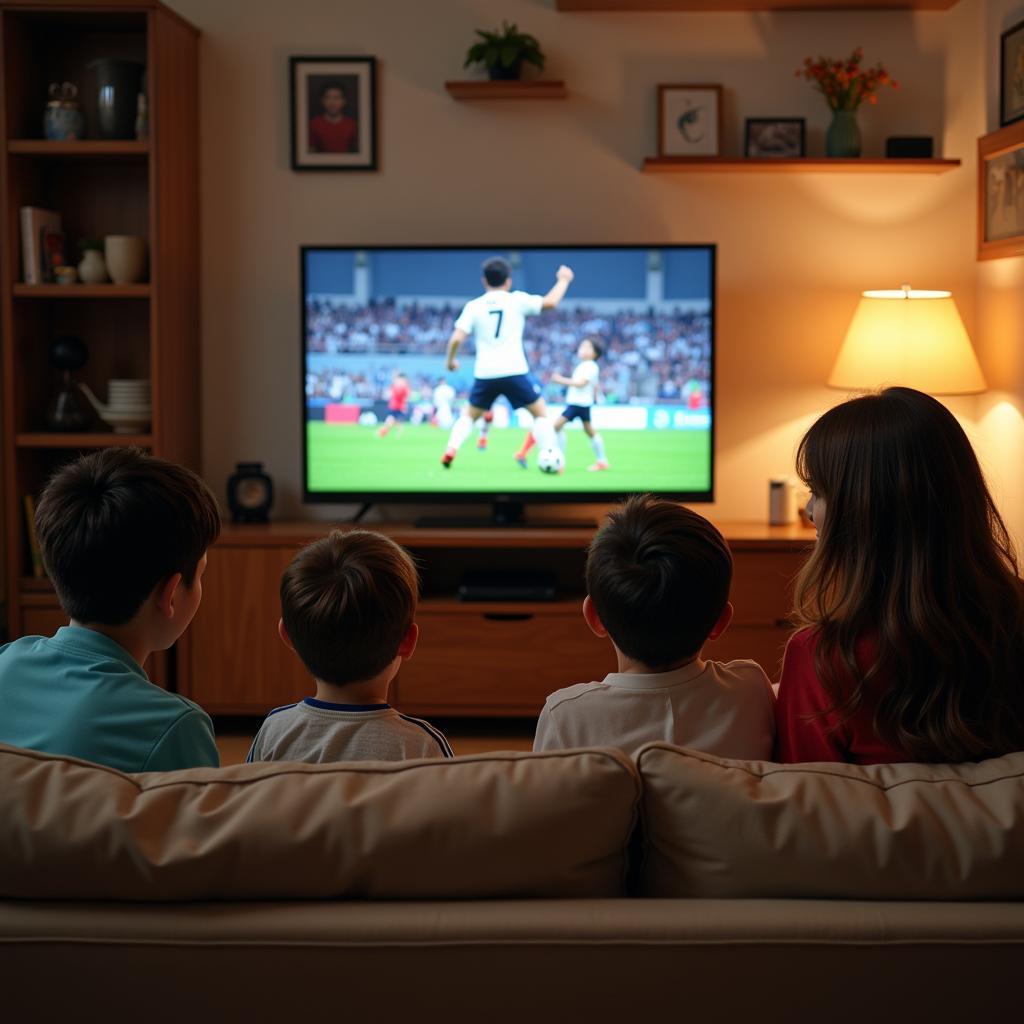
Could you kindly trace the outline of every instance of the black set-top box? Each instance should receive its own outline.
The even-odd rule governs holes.
[[[556,597],[556,578],[554,573],[544,572],[510,572],[476,570],[465,572],[457,589],[457,599],[464,601],[553,601]]]

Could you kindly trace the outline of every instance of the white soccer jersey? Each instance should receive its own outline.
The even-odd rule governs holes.
[[[573,380],[585,379],[587,383],[582,387],[569,386],[566,395],[566,404],[587,407],[594,405],[596,385],[599,375],[599,367],[595,360],[585,360],[576,366],[571,376]]]
[[[520,291],[510,292],[500,289],[487,292],[481,296],[468,302],[456,321],[454,326],[474,338],[476,347],[475,378],[490,379],[526,374],[529,368],[523,349],[523,335],[526,317],[539,314],[542,309],[542,297]]]

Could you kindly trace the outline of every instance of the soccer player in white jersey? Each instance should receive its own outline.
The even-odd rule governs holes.
[[[601,471],[609,469],[602,437],[595,430],[591,421],[591,412],[597,397],[599,373],[598,361],[603,353],[601,346],[591,338],[584,338],[576,351],[580,361],[569,377],[554,372],[550,378],[553,382],[567,387],[566,407],[554,423],[557,439],[564,456],[566,449],[566,438],[564,427],[575,419],[579,419],[589,439],[596,458],[595,463],[588,467],[588,471]],[[526,454],[537,441],[531,431],[515,458],[522,467],[526,469]]]
[[[474,422],[484,415],[499,396],[504,395],[515,410],[525,406],[534,417],[533,431],[542,448],[553,447],[557,442],[540,386],[530,373],[523,347],[524,318],[555,308],[564,296],[575,274],[567,265],[558,267],[555,285],[543,296],[511,290],[511,268],[503,258],[491,258],[483,264],[485,294],[467,303],[457,320],[448,344],[447,368],[451,373],[458,368],[457,351],[472,334],[476,347],[474,382],[467,405],[453,427],[441,463],[446,468],[450,467],[459,448],[472,431]]]

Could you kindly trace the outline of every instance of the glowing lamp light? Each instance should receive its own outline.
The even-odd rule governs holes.
[[[862,295],[827,383],[831,387],[849,390],[866,389],[882,386],[905,386],[935,395],[974,394],[986,390],[986,383],[965,327],[950,292],[913,290],[907,285],[898,290],[865,291]]]

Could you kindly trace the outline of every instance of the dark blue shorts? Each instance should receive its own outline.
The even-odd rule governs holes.
[[[393,418],[397,421],[409,421],[409,416],[407,412],[399,409],[389,409],[387,411],[387,415]]]
[[[561,415],[568,423],[578,418],[584,423],[589,423],[591,419],[591,406],[567,405]]]
[[[475,379],[468,401],[470,405],[487,411],[499,397],[504,395],[515,410],[530,405],[537,401],[542,395],[542,388],[531,374],[523,374],[490,379]]]

